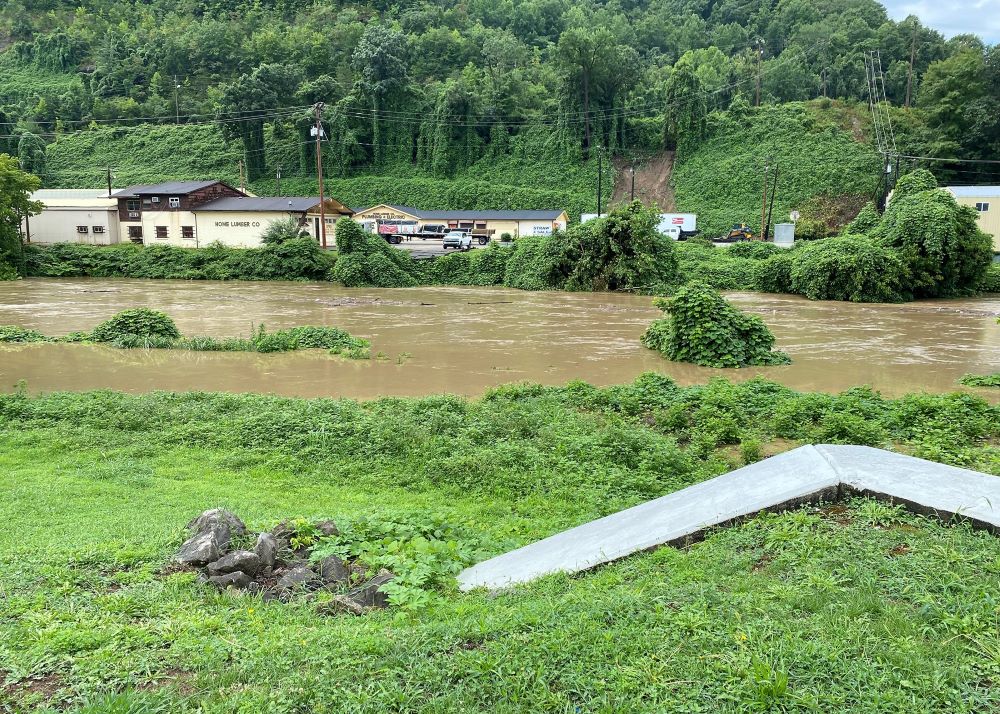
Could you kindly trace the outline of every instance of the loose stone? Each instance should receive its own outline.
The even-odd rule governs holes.
[[[351,572],[343,560],[333,554],[321,560],[319,564],[319,573],[321,578],[325,584],[331,585],[349,582]]]
[[[257,575],[261,568],[261,560],[257,553],[250,551],[242,550],[230,553],[222,557],[216,561],[208,564],[208,570],[211,575],[221,575],[237,571],[241,571],[251,576]]]
[[[278,543],[276,538],[272,535],[266,532],[259,535],[254,550],[260,560],[261,566],[265,568],[269,568],[275,565],[278,549]]]
[[[243,589],[249,586],[251,582],[250,576],[240,571],[236,571],[222,575],[210,577],[208,582],[223,590],[231,587],[234,588]]]

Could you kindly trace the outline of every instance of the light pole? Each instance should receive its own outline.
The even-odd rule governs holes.
[[[325,217],[325,201],[323,183],[322,164],[321,141],[323,136],[322,119],[322,113],[325,106],[323,102],[318,102],[314,105],[315,119],[315,124],[313,128],[313,134],[315,138],[317,172],[320,207],[320,235],[322,248],[327,249],[327,244]]]

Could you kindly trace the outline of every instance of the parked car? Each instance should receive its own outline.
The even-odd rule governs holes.
[[[457,231],[453,230],[448,232],[444,237],[442,241],[442,246],[444,249],[453,248],[466,251],[471,249],[473,240],[471,234],[465,231]]]

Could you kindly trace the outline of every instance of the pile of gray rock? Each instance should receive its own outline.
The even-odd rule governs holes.
[[[318,606],[319,611],[330,614],[340,612],[361,614],[370,609],[387,607],[388,599],[382,587],[395,576],[385,568],[373,577],[368,578],[369,570],[359,563],[345,561],[334,555],[314,560],[310,547],[293,548],[292,541],[297,529],[285,521],[269,531],[253,535],[236,515],[226,509],[216,508],[204,512],[186,525],[192,536],[183,543],[174,560],[180,566],[200,570],[198,582],[223,590],[232,588],[258,594],[264,599],[288,601],[294,598],[312,599],[322,591],[334,593],[334,597]],[[312,524],[320,535],[335,536],[339,532],[333,521],[323,521]]]

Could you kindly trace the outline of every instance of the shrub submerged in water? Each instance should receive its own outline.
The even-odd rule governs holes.
[[[743,313],[728,302],[715,290],[706,284],[696,282],[683,286],[671,299],[657,298],[653,302],[670,316],[653,322],[641,338],[643,344],[662,353],[670,360],[687,362],[710,367],[741,367],[755,365],[776,365],[787,364],[792,360],[784,353],[773,350],[774,336],[759,317]]]
[[[99,324],[90,332],[89,339],[95,342],[114,342],[121,339],[138,338],[150,338],[162,340],[175,340],[181,338],[181,333],[172,319],[165,313],[147,308],[136,308],[122,311],[105,321]]]
[[[0,343],[53,342],[95,342],[109,344],[121,349],[177,349],[195,351],[233,352],[237,351],[267,353],[312,349],[327,349],[332,354],[346,356],[353,359],[368,359],[370,341],[355,337],[341,328],[321,326],[302,326],[267,332],[262,324],[247,338],[182,337],[173,320],[164,313],[146,308],[124,310],[96,326],[92,332],[78,332],[60,337],[49,337],[37,331],[16,326],[0,326]]]

